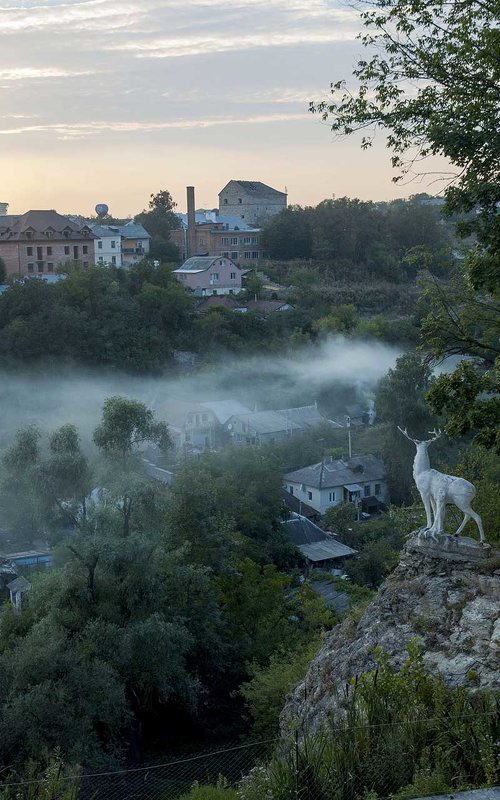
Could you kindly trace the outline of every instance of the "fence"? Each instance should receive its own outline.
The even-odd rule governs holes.
[[[240,800],[374,800],[378,798],[411,798],[452,792],[465,787],[493,786],[498,780],[499,744],[498,713],[492,713],[412,720],[399,723],[354,726],[347,723],[315,736],[295,733],[288,739],[251,742],[171,759],[160,764],[116,771],[64,775],[60,764],[55,762],[43,777],[24,781],[6,781],[0,784],[0,800],[155,800],[176,800],[189,792],[193,784],[234,787]],[[223,799],[226,795],[222,790],[217,798]]]

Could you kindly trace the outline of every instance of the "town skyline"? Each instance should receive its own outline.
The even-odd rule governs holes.
[[[331,81],[347,78],[363,49],[357,38],[362,26],[355,10],[338,0],[187,0],[181,8],[171,0],[128,0],[125,6],[114,0],[29,0],[5,0],[0,35],[4,66],[0,70],[0,130],[3,146],[0,155],[0,200],[9,203],[10,213],[22,213],[29,209],[56,209],[61,213],[91,214],[96,203],[106,202],[115,216],[131,216],[146,207],[150,195],[166,187],[183,211],[186,185],[196,185],[199,207],[216,207],[218,191],[231,179],[259,180],[289,193],[289,202],[312,206],[331,195],[358,197],[363,200],[388,200],[421,191],[439,192],[444,186],[423,179],[396,186],[384,137],[379,134],[371,151],[360,151],[360,139],[334,140],[327,124],[308,112],[309,102],[327,98]]]

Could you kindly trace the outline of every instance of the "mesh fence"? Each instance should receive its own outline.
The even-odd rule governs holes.
[[[498,714],[489,713],[484,715],[411,720],[396,724],[343,726],[312,736],[297,731],[287,739],[252,742],[172,759],[160,764],[132,769],[67,776],[59,766],[36,780],[0,783],[0,800],[176,800],[190,792],[193,786],[218,786],[235,789],[240,800],[371,800],[396,797],[400,799],[446,793],[465,787],[494,786],[499,780],[499,745]],[[195,800],[204,800],[204,789],[200,789]]]

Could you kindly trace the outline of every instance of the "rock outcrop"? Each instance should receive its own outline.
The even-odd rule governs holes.
[[[317,730],[333,711],[342,708],[345,684],[353,677],[375,666],[374,650],[378,648],[388,655],[390,665],[399,668],[408,656],[407,646],[413,639],[421,642],[425,662],[430,670],[439,672],[449,686],[465,685],[474,690],[479,688],[500,689],[500,554],[490,548],[481,548],[474,540],[440,536],[427,540],[420,534],[410,540],[403,551],[398,566],[381,587],[376,597],[357,619],[355,614],[329,632],[318,655],[312,663],[306,677],[289,698],[282,714],[282,727],[285,731],[298,722],[306,722],[309,732]]]

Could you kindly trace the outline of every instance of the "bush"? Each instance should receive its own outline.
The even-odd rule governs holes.
[[[189,793],[184,795],[178,800],[238,800],[238,795],[236,791],[229,788],[224,780],[220,780],[217,786],[195,784]]]

